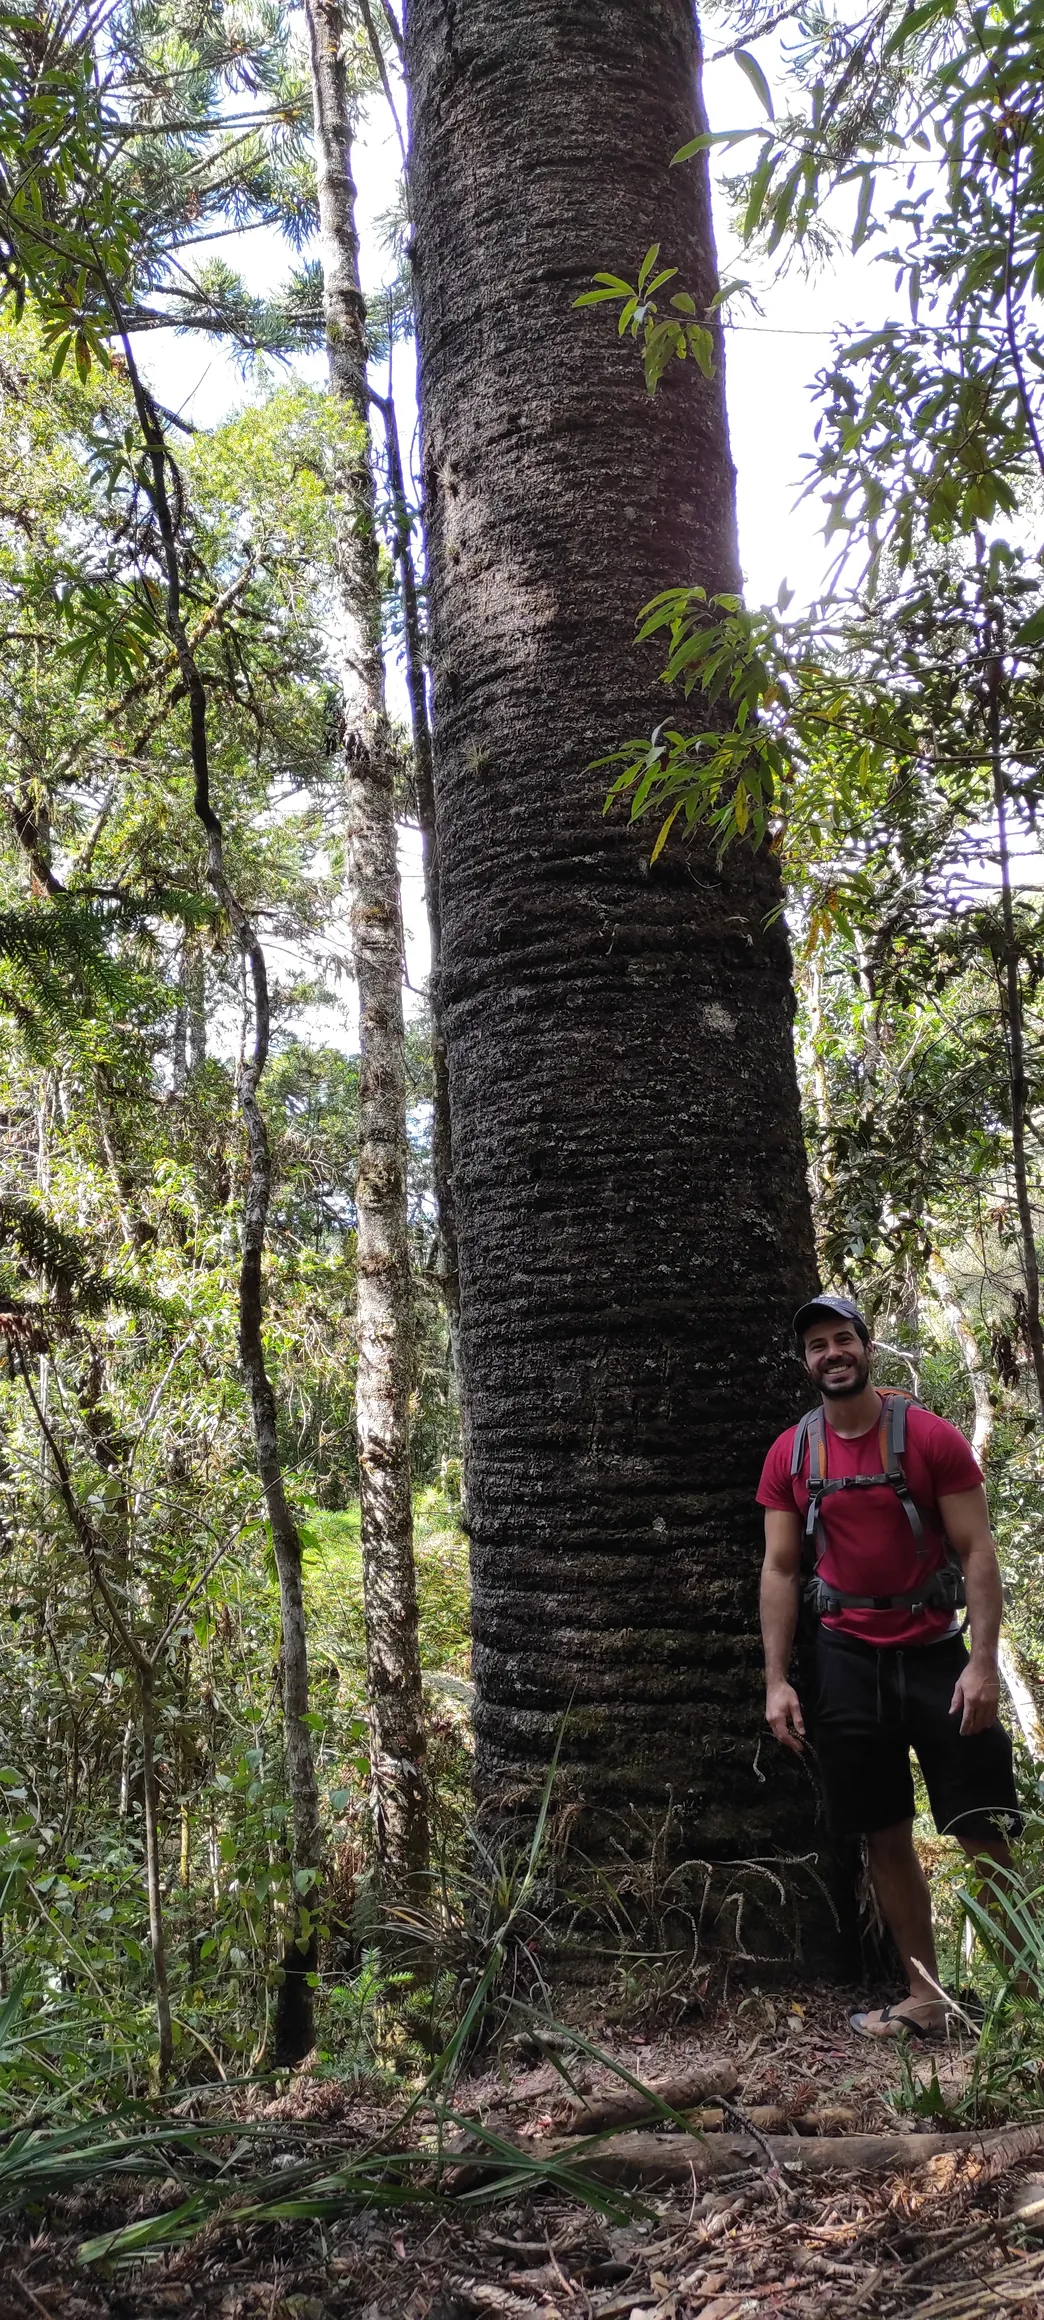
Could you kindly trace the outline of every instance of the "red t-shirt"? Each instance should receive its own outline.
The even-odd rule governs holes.
[[[904,1473],[925,1529],[921,1554],[899,1496],[887,1485],[868,1491],[829,1493],[822,1503],[822,1529],[826,1539],[819,1568],[823,1578],[845,1592],[856,1594],[905,1594],[946,1561],[944,1534],[935,1508],[939,1495],[967,1492],[982,1484],[982,1475],[967,1440],[952,1424],[920,1406],[907,1409]],[[949,1631],[952,1613],[932,1607],[924,1612],[845,1609],[823,1623],[876,1645],[930,1642]],[[803,1473],[790,1477],[790,1462],[796,1428],[791,1427],[776,1439],[766,1459],[756,1499],[766,1508],[798,1512],[803,1524],[808,1504],[808,1455],[802,1459]],[[862,1436],[845,1439],[826,1420],[825,1461],[827,1477],[882,1472],[879,1420]]]

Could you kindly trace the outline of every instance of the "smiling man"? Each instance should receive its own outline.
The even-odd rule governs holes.
[[[914,1797],[909,1750],[916,1752],[938,1830],[952,1835],[987,1876],[1012,1865],[1006,1830],[1018,1823],[1010,1740],[997,1720],[1002,1587],[980,1470],[960,1431],[902,1394],[879,1393],[872,1383],[870,1334],[857,1308],[845,1297],[824,1295],[807,1303],[794,1318],[797,1343],[821,1405],[772,1444],[757,1495],[765,1511],[766,1546],[761,1593],[768,1723],[781,1745],[816,1757],[832,1831],[865,1835],[876,1896],[908,1974],[909,1994],[900,2003],[852,2015],[852,2027],[866,2036],[893,2037],[905,2029],[932,2036],[944,2029],[928,1886],[912,1840]],[[803,1578],[817,1620],[815,1701],[809,1703],[808,1729],[789,1673]],[[959,1612],[966,1600],[971,1632],[970,1655],[960,1630]]]

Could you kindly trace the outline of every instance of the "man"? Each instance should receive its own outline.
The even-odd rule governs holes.
[[[796,1342],[821,1397],[820,1410],[779,1437],[767,1456],[757,1496],[766,1511],[761,1613],[766,1665],[766,1717],[778,1742],[800,1754],[807,1744],[802,1705],[788,1677],[803,1580],[810,1580],[820,1618],[816,1641],[817,1695],[809,1716],[830,1827],[835,1833],[865,1835],[876,1898],[904,1963],[910,1991],[902,2003],[852,2015],[854,2030],[885,2039],[906,2030],[934,2036],[944,2028],[947,2007],[940,1998],[928,1885],[912,1841],[914,1797],[909,1750],[916,1750],[938,1830],[951,1833],[983,1873],[1012,1866],[1005,1828],[1018,1823],[1010,1740],[997,1720],[1002,1589],[981,1474],[963,1434],[919,1405],[878,1394],[871,1380],[872,1345],[863,1317],[845,1297],[826,1295],[812,1299],[795,1317]],[[961,1636],[957,1607],[966,1596],[971,1635],[970,1655]]]

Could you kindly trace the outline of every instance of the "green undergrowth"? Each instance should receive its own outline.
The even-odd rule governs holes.
[[[436,1684],[440,1675],[452,1679],[449,1695],[470,1674],[470,1609],[467,1543],[459,1526],[459,1508],[443,1489],[434,1485],[416,1494],[414,1513],[421,1667]],[[312,1654],[318,1658],[329,1653],[344,1675],[362,1683],[365,1675],[365,1636],[363,1618],[359,1504],[343,1512],[312,1511],[303,1527],[306,1589]]]
[[[286,1795],[278,1691],[278,1591],[274,1570],[261,1557],[229,1555],[197,1609],[193,1641],[203,1660],[202,1703],[187,1701],[175,1664],[159,1701],[162,1879],[175,2043],[174,2084],[184,2086],[200,2075],[239,2082],[266,2068],[289,1898],[285,1870]],[[16,1759],[17,1727],[5,1741],[13,1760],[0,1765],[0,2129],[114,2111],[149,2098],[155,2045],[154,1997],[145,1885],[137,1702],[131,1683],[107,1668],[94,1681],[111,1726],[116,1788],[122,1748],[127,1792],[125,1810],[86,1790],[52,1798],[46,1764]],[[375,2073],[396,2081],[423,2056],[407,2020],[411,1983],[382,1965],[367,1889],[369,1768],[358,1507],[340,1513],[313,1511],[304,1522],[313,1733],[328,1865],[317,2028],[324,2068],[348,2078]],[[455,1497],[435,1485],[416,1494],[419,1608],[433,1830],[439,1860],[460,1856],[470,1807],[467,1550]]]
[[[480,2162],[476,2179],[452,2184],[455,2208],[548,2188],[619,2220],[634,2210],[634,2201],[599,2184],[584,2168],[588,2144],[580,2140],[567,2159],[521,2150],[483,2123],[457,2111],[455,2092],[464,2065],[493,2008],[536,2031],[568,2087],[575,2085],[566,2055],[593,2057],[634,2088],[642,2082],[576,2030],[568,2030],[519,1995],[516,1954],[527,1952],[527,1933],[538,1898],[555,1766],[551,1766],[528,1851],[503,1877],[473,1933],[471,1989],[457,1980],[448,2037],[373,2136],[350,2151],[315,2151],[323,2132],[307,2122],[307,2150],[298,2162],[265,2170],[274,2130],[270,2124],[231,2115],[213,2086],[201,2090],[203,2115],[185,2118],[192,2099],[133,2120],[74,2122],[16,2129],[0,2148],[0,2223],[26,2211],[39,2213],[56,2195],[99,2180],[161,2178],[166,2189],[157,2210],[95,2237],[80,2249],[81,2262],[113,2268],[180,2246],[216,2219],[235,2227],[272,2221],[326,2221],[360,2208],[443,2205],[449,2188],[446,2171],[458,2165],[463,2135],[469,2162]],[[650,2110],[677,2125],[683,2122],[657,2096],[650,2095]],[[278,2141],[293,2137],[293,2122],[279,2121]]]
[[[453,2040],[397,2115],[383,2121],[378,2133],[346,2154],[343,2147],[322,2149],[322,2132],[310,2121],[296,2157],[282,2152],[277,2170],[271,2167],[272,2126],[229,2115],[191,2119],[155,2116],[132,2123],[77,2122],[14,2133],[0,2152],[0,2232],[26,2213],[40,2219],[49,2202],[89,2185],[114,2191],[123,2180],[135,2219],[95,2235],[80,2246],[80,2262],[108,2274],[186,2245],[208,2225],[234,2230],[269,2222],[328,2222],[359,2210],[424,2208],[438,2212],[451,2202],[455,2213],[549,2190],[619,2223],[646,2212],[639,2199],[601,2183],[586,2167],[588,2152],[604,2138],[578,2139],[567,2157],[526,2150],[454,2105],[453,2090],[467,2031],[463,2021]],[[569,2058],[592,2057],[631,2088],[647,2092],[650,2111],[672,2125],[686,2124],[622,2064],[578,2034],[559,2029],[562,2084],[573,2087]],[[280,2121],[277,2138],[282,2145],[296,2141],[293,2122]],[[152,2213],[141,2187],[151,2182],[157,2186]],[[459,2179],[460,2158],[465,2145],[470,2179]]]
[[[976,1875],[957,1847],[924,1834],[918,1837],[932,1886],[942,1987],[959,1996],[945,2047],[928,2053],[903,2045],[900,2052],[900,2085],[893,2099],[900,2112],[944,2125],[969,2126],[1044,2120],[1044,1817],[1031,1810],[1018,1845],[1015,1872],[985,1879]]]

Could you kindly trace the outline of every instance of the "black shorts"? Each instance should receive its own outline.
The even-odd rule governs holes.
[[[955,1683],[969,1661],[960,1635],[922,1646],[877,1647],[820,1627],[817,1638],[817,1692],[811,1736],[824,1792],[829,1826],[837,1836],[870,1833],[912,1818],[915,1807],[909,1749],[916,1751],[938,1832],[964,1837],[1004,1837],[1020,1825],[1009,1736],[999,1723],[980,1733],[963,1738],[949,1707]]]

